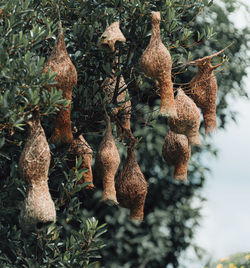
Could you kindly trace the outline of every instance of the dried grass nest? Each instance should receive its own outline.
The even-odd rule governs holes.
[[[115,48],[116,42],[120,42],[122,43],[126,42],[126,39],[120,29],[120,22],[118,21],[116,21],[106,28],[105,32],[101,35],[101,39],[100,41],[101,47],[106,48],[108,48],[111,52],[115,52]]]
[[[48,90],[51,90],[52,87],[62,90],[63,97],[70,101],[72,100],[72,93],[73,89],[77,82],[77,72],[75,67],[71,61],[69,57],[66,49],[62,27],[61,22],[59,22],[59,32],[57,40],[57,43],[43,69],[42,73],[48,72],[48,71],[57,73],[55,80],[58,83],[54,85],[48,85],[44,87]],[[54,131],[51,139],[53,143],[58,144],[70,144],[73,138],[71,127],[70,109],[71,105],[70,103],[66,110],[62,109],[57,114]]]
[[[191,92],[190,96],[201,110],[203,115],[205,127],[205,133],[209,133],[217,130],[216,113],[217,84],[216,79],[214,74],[214,70],[222,65],[222,63],[214,66],[211,63],[212,58],[222,53],[226,49],[224,49],[214,54],[198,59],[189,63],[191,65],[198,65],[198,70],[194,78],[190,81],[189,86],[191,88]]]
[[[162,42],[160,34],[160,23],[161,19],[160,12],[152,12],[152,33],[149,45],[148,45],[141,58],[140,63],[143,71],[146,75],[155,79],[160,87],[161,104],[160,105],[160,115],[176,117],[177,115],[174,98],[173,85],[171,77],[171,73],[172,65],[171,56],[168,50]]]
[[[93,151],[90,146],[84,138],[83,135],[80,135],[76,138],[74,138],[68,150],[68,162],[70,167],[73,167],[75,162],[76,157],[82,157],[82,162],[80,166],[80,169],[87,169],[87,171],[83,174],[84,182],[85,183],[90,183],[84,188],[90,190],[91,190],[95,188],[95,187],[93,183],[93,179],[92,166],[91,168],[92,161]],[[82,180],[78,183],[82,183],[83,181]]]
[[[166,136],[164,142],[162,150],[162,153],[163,157],[169,166],[174,166],[174,178],[177,180],[183,181],[187,181],[187,174],[188,162],[191,155],[191,147],[186,136],[181,134],[177,134],[174,132],[170,130]]]
[[[48,172],[50,164],[51,155],[50,154],[50,150],[44,131],[40,123],[40,116],[38,111],[34,111],[32,118],[27,122],[30,128],[30,132],[19,160],[19,172],[21,177],[26,180],[29,184],[28,194],[27,195],[21,212],[20,223],[24,231],[37,230],[45,225],[56,221],[56,210],[50,194],[47,181],[48,179]]]
[[[171,130],[176,133],[179,134],[183,134],[187,136],[188,140],[191,145],[199,145],[201,144],[199,135],[200,119],[200,112],[193,100],[187,96],[181,88],[179,88],[177,92],[177,96],[175,100],[176,101],[177,113],[178,117],[169,117],[168,120],[169,125]]]
[[[119,120],[121,124],[116,124],[117,128],[117,136],[119,140],[123,137],[121,136],[126,136],[126,131],[125,133],[123,129],[130,130],[131,107],[131,102],[129,98],[129,93],[124,79],[122,75],[119,78],[119,83],[117,97],[117,101],[118,107],[112,109],[112,116],[116,116]],[[111,77],[107,77],[103,82],[101,86],[102,91],[104,92],[108,99],[108,104],[109,102],[110,104],[113,99],[116,87],[117,81],[118,83],[118,78],[114,76],[114,74],[113,73]]]
[[[120,158],[118,150],[116,146],[114,138],[112,134],[111,124],[109,116],[106,120],[107,124],[107,128],[105,134],[99,147],[98,152],[96,157],[95,168],[97,175],[101,180],[102,178],[103,188],[102,201],[103,201],[109,204],[119,204],[116,197],[115,182],[115,175],[119,166],[120,162]]]
[[[142,221],[144,213],[144,205],[147,193],[147,188],[148,186],[144,176],[141,171],[136,159],[134,151],[134,146],[129,146],[127,153],[127,157],[124,163],[122,168],[119,173],[116,180],[116,185],[117,199],[120,206],[130,209],[130,218],[133,220]]]

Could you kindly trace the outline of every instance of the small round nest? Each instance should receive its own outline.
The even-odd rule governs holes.
[[[188,142],[188,140],[186,136],[181,134],[177,134],[170,130],[166,136],[164,142],[162,150],[162,153],[163,157],[169,166],[174,166],[174,178],[177,180],[183,181],[187,181],[187,171],[188,163],[191,153],[191,147]]]
[[[191,145],[199,145],[201,144],[199,135],[200,119],[200,112],[193,100],[186,95],[183,91],[182,89],[178,89],[176,100],[177,113],[178,117],[169,117],[168,122],[171,130],[176,133],[179,134],[183,134],[187,136],[188,140]]]

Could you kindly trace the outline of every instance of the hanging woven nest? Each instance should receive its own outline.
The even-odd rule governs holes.
[[[144,213],[144,205],[147,193],[147,183],[144,176],[141,171],[136,159],[134,151],[134,146],[129,146],[127,153],[127,157],[120,172],[119,172],[118,176],[116,180],[116,185],[117,199],[120,206],[130,209],[130,219],[135,220],[142,221]]]
[[[216,79],[214,74],[214,70],[222,65],[221,63],[215,66],[211,65],[211,61],[213,57],[217,56],[225,50],[224,49],[214,54],[201,58],[189,63],[191,65],[198,65],[198,70],[194,78],[190,81],[189,86],[191,88],[191,92],[190,96],[201,110],[203,115],[206,134],[217,130],[216,115],[216,106],[217,88],[217,84]]]
[[[130,130],[131,107],[131,100],[130,102],[127,86],[122,75],[121,75],[119,79],[119,84],[117,96],[117,103],[118,107],[112,109],[112,115],[117,117],[119,119],[120,123],[121,124],[116,124],[117,128],[117,137],[120,138],[125,135],[126,137],[126,132],[124,132],[124,129]],[[108,98],[108,104],[109,102],[110,104],[113,99],[116,87],[117,82],[117,78],[113,74],[111,77],[107,77],[103,82],[101,86],[102,91],[103,91]]]
[[[118,204],[116,196],[115,184],[114,179],[115,181],[115,175],[119,166],[120,162],[120,157],[112,133],[111,125],[109,116],[107,119],[107,129],[104,137],[99,147],[96,159],[95,168],[100,180],[101,178],[103,183],[103,188],[102,201],[103,201],[109,204]]]
[[[200,112],[193,100],[186,95],[183,91],[182,89],[178,89],[177,96],[175,100],[176,101],[177,113],[178,117],[169,117],[169,118],[168,122],[171,130],[178,134],[183,134],[187,136],[188,140],[191,145],[199,145],[201,144],[199,135],[200,119]]]
[[[57,74],[55,78],[57,84],[53,85],[47,85],[45,88],[49,90],[54,87],[62,90],[63,97],[71,102],[72,98],[72,93],[73,89],[77,82],[77,74],[76,69],[69,57],[66,49],[62,27],[61,22],[59,22],[59,32],[57,40],[57,43],[43,69],[43,73],[48,72],[48,68],[52,72],[56,72]],[[70,114],[71,104],[69,104],[66,110],[61,109],[57,114],[54,131],[52,135],[52,142],[56,144],[70,144],[73,138],[71,127],[71,121]]]
[[[120,23],[121,22],[117,21],[108,26],[107,28],[103,34],[101,36],[101,41],[100,39],[101,47],[106,48],[108,48],[111,52],[115,52],[115,48],[116,42],[120,42],[125,43],[126,41],[126,39],[120,29]]]
[[[171,77],[171,73],[172,65],[171,56],[168,50],[162,42],[160,34],[160,23],[161,19],[160,12],[152,12],[152,33],[149,45],[148,45],[141,58],[141,66],[143,71],[146,75],[155,79],[158,83],[160,87],[161,104],[160,105],[160,114],[165,116],[169,116],[176,117],[177,115],[174,98],[173,85]]]
[[[87,171],[83,173],[84,183],[89,183],[85,188],[85,189],[90,190],[94,189],[95,187],[93,183],[93,177],[91,163],[92,165],[92,160],[93,152],[90,146],[81,134],[79,137],[73,139],[73,140],[68,150],[68,163],[71,168],[74,166],[76,157],[82,157],[82,162],[80,166],[80,169],[86,169]],[[83,183],[83,180],[80,180],[79,183]]]
[[[32,118],[28,122],[30,128],[30,132],[19,160],[19,172],[21,177],[29,182],[29,188],[27,196],[24,202],[24,205],[21,211],[21,225],[24,231],[37,230],[41,228],[45,225],[56,221],[56,214],[55,207],[50,195],[47,181],[48,179],[48,172],[50,164],[50,158],[51,158],[49,146],[43,129],[40,123],[40,116],[38,111],[34,111]]]
[[[170,130],[166,136],[164,142],[162,150],[162,153],[163,157],[169,166],[174,166],[174,178],[177,180],[183,181],[187,181],[187,173],[188,163],[191,153],[191,147],[188,142],[188,140],[186,136],[181,134],[177,134],[174,132]]]

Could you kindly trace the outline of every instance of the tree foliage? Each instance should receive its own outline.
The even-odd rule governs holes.
[[[101,263],[104,267],[163,267],[169,264],[178,268],[180,254],[190,246],[200,219],[200,210],[204,200],[200,193],[205,181],[206,169],[201,162],[201,152],[215,152],[213,146],[204,139],[202,148],[192,148],[192,157],[189,167],[189,182],[183,185],[172,180],[172,171],[161,158],[161,150],[164,138],[168,130],[167,119],[158,117],[159,99],[156,93],[157,89],[152,80],[144,76],[139,65],[139,60],[150,39],[151,31],[150,12],[160,10],[162,18],[161,29],[162,40],[170,51],[173,62],[173,72],[172,77],[175,87],[184,86],[194,75],[195,69],[186,64],[189,60],[208,55],[225,47],[234,41],[232,46],[226,50],[225,57],[218,60],[225,61],[224,68],[216,74],[219,86],[217,111],[220,127],[224,127],[226,122],[236,115],[228,106],[228,95],[245,96],[242,79],[246,74],[246,53],[249,29],[237,30],[229,17],[235,5],[235,1],[222,1],[221,6],[212,1],[158,0],[153,1],[127,0],[98,1],[80,0],[73,1],[61,0],[49,1],[45,0],[39,1],[3,0],[0,4],[0,182],[0,198],[1,202],[0,233],[3,238],[0,242],[0,262],[3,267],[22,265],[26,267],[33,267],[31,261],[36,262],[37,267],[79,267],[79,265],[90,265],[89,260],[97,255],[98,249],[104,245],[98,236],[104,232],[102,224],[107,223],[108,231],[105,236],[106,246],[99,252],[102,256]],[[74,90],[71,115],[72,125],[78,129],[78,136],[81,132],[96,153],[104,131],[104,105],[109,114],[116,103],[108,103],[100,89],[101,82],[112,73],[114,55],[100,48],[100,37],[108,25],[120,19],[120,27],[127,41],[117,48],[118,64],[115,70],[115,76],[124,75],[132,103],[132,130],[135,136],[141,139],[136,149],[138,162],[149,184],[149,189],[145,209],[145,218],[143,224],[128,221],[128,211],[117,207],[108,207],[99,202],[101,198],[101,183],[97,177],[95,184],[97,189],[92,194],[83,190],[83,186],[75,187],[81,172],[68,167],[66,161],[67,148],[57,148],[50,141],[56,111],[67,104],[60,91],[53,90],[49,92],[43,89],[44,85],[54,83],[55,73],[41,74],[44,63],[50,54],[55,42],[58,26],[58,8],[64,31],[68,53],[78,72],[78,83]],[[52,154],[52,159],[49,176],[50,189],[57,208],[58,222],[41,234],[33,234],[28,237],[21,233],[18,218],[20,204],[24,198],[27,186],[20,178],[18,172],[18,160],[26,139],[26,119],[30,117],[31,111],[38,106],[42,116],[42,123],[49,141]],[[123,160],[127,144],[116,142]],[[99,227],[93,216],[101,223]],[[203,126],[200,134],[204,136]]]

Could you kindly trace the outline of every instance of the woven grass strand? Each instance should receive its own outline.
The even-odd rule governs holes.
[[[174,179],[182,181],[187,181],[187,175],[188,163],[191,153],[191,147],[186,136],[181,134],[177,134],[170,130],[166,136],[164,142],[162,150],[162,153],[163,157],[169,166],[174,166]]]
[[[141,66],[143,71],[146,75],[155,79],[159,83],[160,89],[161,102],[160,106],[160,110],[159,114],[165,116],[169,116],[176,117],[177,115],[174,98],[173,85],[171,77],[171,73],[172,65],[171,56],[168,50],[162,42],[160,34],[160,23],[161,19],[160,12],[152,12],[152,33],[151,38],[149,44],[143,54],[141,58]]]
[[[120,162],[120,158],[118,150],[116,146],[114,138],[112,134],[111,124],[109,116],[106,120],[107,124],[107,128],[105,134],[101,143],[99,147],[96,159],[96,167],[97,173],[102,180],[103,185],[103,189],[102,200],[103,201],[109,204],[119,204],[116,197],[115,182],[115,175],[119,166]]]
[[[87,171],[83,174],[84,184],[85,183],[90,183],[84,187],[86,188],[84,189],[94,189],[95,187],[93,183],[93,179],[92,166],[91,168],[92,161],[93,151],[90,146],[81,134],[79,137],[73,139],[73,140],[68,150],[68,162],[70,167],[73,167],[75,162],[76,157],[82,157],[82,162],[80,166],[80,169],[87,169]],[[83,182],[81,179],[79,183]]]
[[[57,74],[55,78],[57,84],[53,85],[47,85],[45,88],[50,91],[52,87],[62,90],[63,97],[71,102],[72,98],[72,93],[73,89],[77,82],[77,72],[75,67],[69,57],[66,49],[62,27],[61,22],[59,22],[59,35],[58,33],[57,43],[43,69],[43,72],[48,72],[48,68],[52,72],[56,72]],[[66,110],[61,109],[57,114],[54,131],[51,139],[53,143],[58,144],[70,144],[73,138],[71,127],[71,121],[70,114],[71,104],[69,104]]]
[[[200,119],[200,112],[193,100],[186,95],[183,91],[183,90],[179,88],[177,96],[175,100],[176,101],[177,113],[178,117],[169,117],[168,122],[171,130],[178,134],[183,134],[187,136],[188,140],[191,145],[199,145],[201,144],[199,135]]]
[[[133,146],[129,146],[127,153],[127,157],[120,172],[119,173],[116,180],[116,185],[117,199],[120,206],[130,209],[130,217],[132,220],[143,221],[144,211],[144,205],[147,193],[147,188],[148,186],[144,176],[136,160]]]
[[[211,63],[212,58],[218,55],[224,51],[224,49],[214,54],[198,59],[189,64],[198,66],[198,70],[195,76],[190,82],[191,93],[190,96],[201,110],[203,115],[205,127],[205,132],[208,133],[215,131],[217,131],[216,112],[217,85],[216,77],[214,76],[214,70],[223,64],[219,64],[214,67]]]
[[[124,136],[126,136],[126,132],[124,132],[124,129],[130,130],[131,107],[131,102],[129,98],[129,93],[124,79],[122,75],[121,74],[119,82],[119,86],[117,100],[118,107],[112,109],[112,115],[116,116],[120,119],[121,125],[117,124],[116,123],[117,129],[117,135],[118,139],[120,139]],[[101,86],[102,91],[103,91],[108,98],[108,103],[112,103],[111,102],[113,98],[117,82],[117,78],[113,74],[111,77],[107,77],[103,82]]]
[[[19,172],[21,177],[26,180],[29,184],[28,194],[27,194],[21,213],[20,222],[24,231],[35,230],[39,229],[39,224],[42,225],[56,221],[56,210],[50,194],[47,181],[48,179],[48,172],[51,158],[49,146],[43,129],[40,123],[40,119],[39,112],[33,112],[33,117],[27,122],[30,128],[30,132],[19,160]]]
[[[101,46],[105,48],[108,47],[111,52],[115,52],[115,48],[116,42],[122,42],[122,43],[126,42],[126,39],[120,29],[120,22],[118,21],[116,21],[106,28],[105,32],[102,34],[100,44],[101,42]]]

